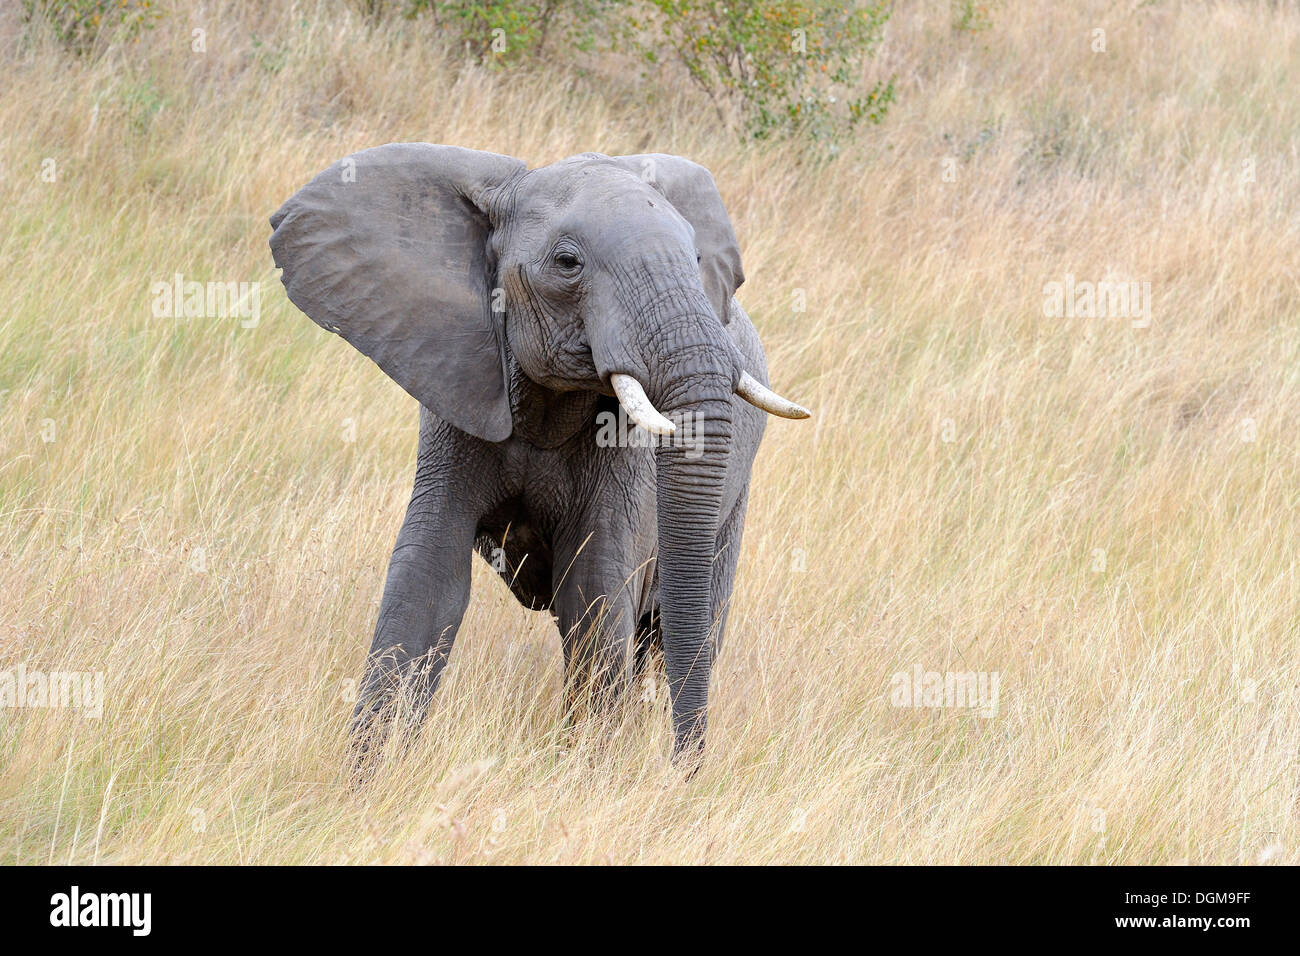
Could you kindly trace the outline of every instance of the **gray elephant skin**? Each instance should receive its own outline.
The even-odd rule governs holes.
[[[489,560],[521,604],[553,614],[562,637],[568,694],[613,701],[633,680],[650,647],[662,646],[671,696],[674,758],[697,759],[703,748],[711,664],[722,642],[743,529],[751,470],[768,412],[798,419],[809,413],[768,390],[766,360],[754,327],[733,296],[743,279],[738,243],[712,176],[703,166],[666,154],[613,157],[586,153],[535,170],[509,156],[445,145],[396,143],[356,152],[320,173],[273,214],[270,245],[290,300],[310,318],[369,357],[421,404],[415,484],[388,568],[381,606],[352,724],[352,741],[363,755],[386,731],[396,698],[411,703],[414,724],[424,717],[470,598],[472,552]]]

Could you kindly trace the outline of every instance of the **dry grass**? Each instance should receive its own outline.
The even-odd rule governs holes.
[[[451,69],[425,38],[365,32],[335,3],[279,14],[231,3],[174,9],[141,44],[86,63],[8,44],[0,87],[0,390],[0,666],[105,672],[104,716],[32,708],[0,712],[0,860],[11,862],[1214,862],[1297,859],[1300,737],[1300,474],[1298,189],[1300,12],[1293,4],[996,2],[987,30],[955,35],[946,0],[900,4],[873,72],[898,75],[899,102],[886,122],[824,166],[792,147],[738,148],[683,87],[648,88],[613,73],[587,80]],[[287,304],[266,249],[268,213],[313,173],[353,149],[406,138],[510,152],[536,166],[581,150],[682,152],[713,168],[741,239],[749,281],[740,295],[764,335],[776,387],[816,409],[813,423],[774,422],[759,457],[728,648],[715,673],[709,760],[689,782],[668,767],[664,699],[632,703],[622,723],[560,734],[558,638],[546,617],[525,612],[482,569],[444,688],[418,745],[358,794],[341,777],[349,682],[358,676],[413,470],[417,410],[396,384]],[[153,319],[150,286],[174,275],[262,283],[261,321]],[[999,714],[890,706],[890,676],[914,667],[1001,673]],[[1043,285],[1065,277],[1150,281],[1152,321],[1044,317]],[[195,26],[207,29],[205,55],[188,51]],[[1107,52],[1090,51],[1093,28],[1106,29]],[[43,158],[56,159],[57,181],[40,181]]]

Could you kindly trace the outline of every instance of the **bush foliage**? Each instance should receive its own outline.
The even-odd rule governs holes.
[[[879,123],[895,96],[892,81],[867,85],[863,79],[864,65],[876,48],[891,8],[884,0],[510,0],[348,0],[369,24],[427,21],[456,49],[481,64],[509,69],[532,63],[573,63],[578,53],[616,50],[631,54],[648,69],[681,70],[712,104],[724,124],[734,124],[748,136],[763,138],[800,133],[823,139],[833,138],[863,121]],[[77,53],[88,52],[102,38],[129,37],[152,25],[160,13],[151,0],[23,0],[27,19],[45,20],[63,45]]]
[[[409,19],[427,17],[454,42],[480,63],[511,65],[547,56],[561,50],[592,50],[608,38],[608,25],[616,20],[616,12],[627,5],[628,0],[407,0],[403,15]]]
[[[642,55],[653,61],[669,56],[684,68],[694,83],[711,99],[725,120],[728,105],[738,109],[748,130],[759,139],[783,132],[802,131],[825,138],[861,121],[879,122],[893,98],[892,81],[861,89],[862,65],[877,43],[890,11],[885,3],[855,4],[814,0],[646,0],[650,12],[637,36]]]
[[[22,0],[23,17],[28,21],[39,19],[47,23],[61,44],[75,53],[86,53],[102,36],[111,39],[135,39],[141,30],[151,28],[162,14],[152,0]]]

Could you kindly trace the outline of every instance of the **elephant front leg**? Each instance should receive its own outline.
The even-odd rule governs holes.
[[[744,527],[748,493],[746,488],[741,494],[719,531],[713,571],[712,589],[714,610],[712,641],[712,656],[716,660],[721,652],[730,608]]]
[[[569,714],[584,709],[589,702],[597,710],[603,710],[617,701],[630,683],[633,671],[633,639],[637,624],[635,596],[639,591],[641,569],[625,569],[621,561],[612,561],[596,547],[588,556],[581,552],[566,565],[557,561],[554,612],[561,635],[565,666],[565,696]]]
[[[422,722],[449,656],[469,599],[474,522],[451,506],[448,496],[417,483],[389,565],[378,621],[352,721],[351,739],[359,770],[371,749],[381,744],[397,711],[409,718],[408,730]]]

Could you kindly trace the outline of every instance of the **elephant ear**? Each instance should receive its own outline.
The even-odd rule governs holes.
[[[705,167],[678,156],[666,154],[638,154],[611,159],[660,190],[674,207],[693,227],[700,256],[700,272],[705,291],[720,320],[726,325],[730,320],[729,302],[744,280],[739,247],[733,228],[712,175]]]
[[[332,165],[292,196],[271,218],[271,249],[290,300],[317,324],[347,340],[434,414],[461,430],[489,441],[505,440],[512,428],[501,339],[491,302],[495,265],[488,244],[490,226],[485,207],[488,193],[525,170],[523,162],[507,156],[456,147],[419,143],[395,143],[355,153]]]

